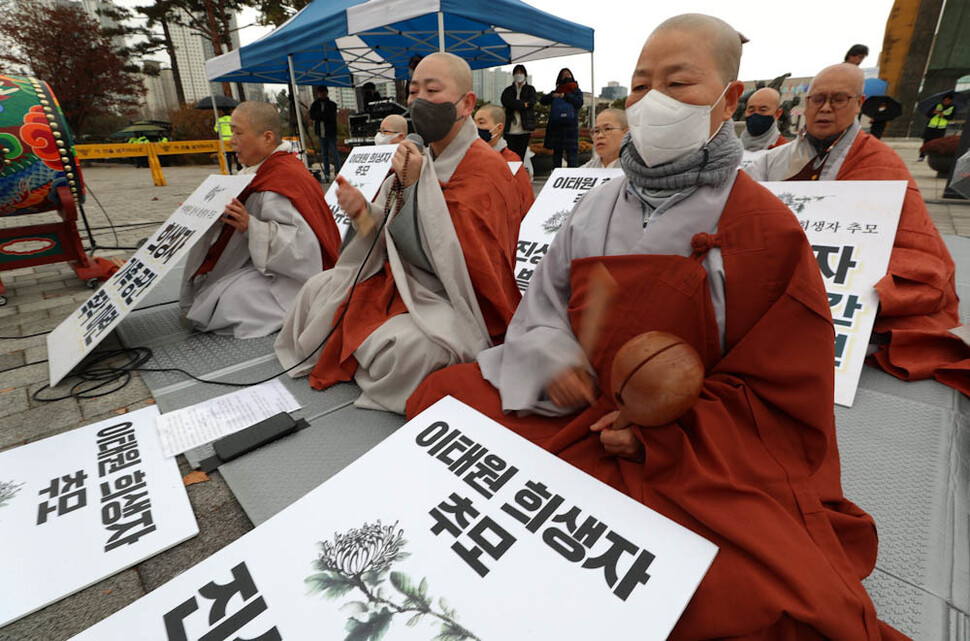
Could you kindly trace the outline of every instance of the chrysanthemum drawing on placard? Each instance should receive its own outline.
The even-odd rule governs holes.
[[[830,197],[826,195],[818,196],[798,196],[788,192],[784,192],[777,195],[778,198],[796,214],[803,213],[808,203],[821,201]]]
[[[350,600],[340,608],[350,614],[346,625],[347,635],[345,641],[378,641],[384,637],[396,615],[408,615],[407,626],[412,627],[424,621],[441,627],[432,641],[479,641],[478,637],[458,623],[456,613],[442,597],[438,601],[438,609],[435,610],[433,598],[429,597],[427,580],[423,579],[417,584],[403,572],[391,570],[393,564],[410,556],[404,549],[406,541],[396,523],[385,527],[380,520],[342,533],[335,533],[332,541],[321,541],[319,555],[312,565],[318,572],[305,579],[312,592],[322,592],[327,599],[338,599],[355,591],[363,600]],[[387,580],[400,596],[385,591]]]
[[[24,483],[18,484],[13,481],[4,481],[0,483],[0,508],[1,508],[8,504],[16,495],[20,490]]]
[[[558,211],[548,218],[542,225],[544,231],[548,234],[556,234],[568,217],[572,210],[570,209],[564,209]]]

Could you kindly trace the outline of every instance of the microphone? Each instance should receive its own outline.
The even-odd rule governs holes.
[[[419,149],[423,151],[425,146],[424,139],[419,134],[415,133],[411,133],[406,136],[405,140],[409,140],[413,142],[417,145]]]

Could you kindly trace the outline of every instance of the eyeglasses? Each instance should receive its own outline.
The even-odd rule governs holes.
[[[832,95],[820,94],[813,94],[806,97],[807,103],[813,107],[817,108],[821,108],[826,102],[830,103],[833,109],[839,109],[846,106],[851,99],[858,97],[858,95],[850,95],[841,93]]]
[[[378,130],[380,134],[389,135],[398,135],[399,132],[392,130],[388,130],[382,128]]]
[[[624,131],[624,128],[614,126],[606,125],[602,127],[594,127],[591,131],[591,136],[596,136],[601,134],[608,135],[614,131]]]

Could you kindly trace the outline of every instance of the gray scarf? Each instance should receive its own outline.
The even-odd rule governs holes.
[[[707,145],[683,158],[654,167],[647,167],[634,146],[629,133],[624,137],[620,152],[620,164],[631,185],[641,201],[653,207],[657,207],[657,201],[679,193],[691,193],[698,187],[707,185],[719,186],[736,173],[742,158],[743,148],[731,125],[727,124],[722,126]]]

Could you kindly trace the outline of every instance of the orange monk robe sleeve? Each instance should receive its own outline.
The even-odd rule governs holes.
[[[955,266],[938,230],[930,217],[918,187],[902,160],[890,147],[867,134],[859,134],[835,180],[904,180],[908,183],[887,274],[875,286],[880,298],[880,309],[873,331],[879,333],[897,329],[948,329],[959,325],[958,300],[955,289]]]
[[[493,344],[501,343],[508,325],[521,297],[514,275],[516,246],[520,219],[518,212],[519,197],[513,185],[513,177],[504,160],[483,142],[476,141],[469,149],[450,181],[443,188],[444,197],[461,246],[470,280],[475,290],[479,306]]]

